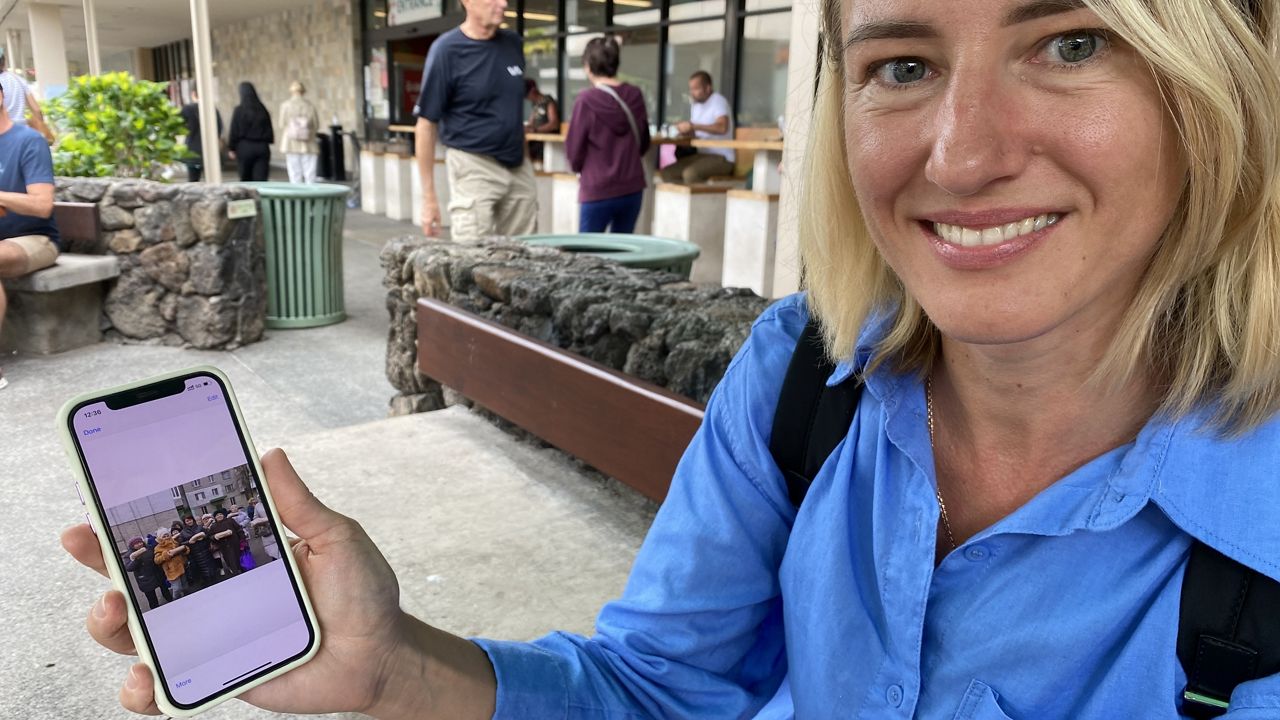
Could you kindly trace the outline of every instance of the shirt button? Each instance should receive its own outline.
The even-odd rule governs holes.
[[[981,562],[986,560],[990,554],[988,549],[982,545],[972,545],[965,550],[965,557],[972,562]]]
[[[901,706],[904,696],[902,686],[895,684],[888,687],[886,693],[886,700],[891,706],[896,708]]]

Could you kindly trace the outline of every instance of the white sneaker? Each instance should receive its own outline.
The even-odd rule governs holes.
[[[3,375],[1,370],[0,373],[0,390],[2,390],[8,386],[8,381]]]

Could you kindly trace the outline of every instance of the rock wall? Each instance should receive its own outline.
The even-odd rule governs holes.
[[[416,371],[416,300],[422,296],[439,299],[705,404],[749,332],[751,323],[770,302],[746,290],[693,285],[670,273],[628,269],[601,258],[495,240],[469,246],[417,238],[390,241],[381,253],[391,323],[387,355],[387,376],[398,392],[390,404],[394,415],[438,409],[446,404],[445,394],[437,383]]]
[[[98,245],[72,242],[67,251],[90,254],[115,254],[120,258],[121,274],[109,291],[104,304],[104,324],[108,338],[191,346],[204,349],[230,349],[262,339],[266,313],[265,246],[259,217],[230,220],[227,216],[227,201],[258,197],[253,189],[237,185],[166,184],[140,180],[58,178],[54,197],[59,201],[99,203],[102,232]]]
[[[248,19],[212,27],[211,35],[217,106],[229,130],[234,107],[239,103],[238,84],[244,81],[252,82],[276,124],[277,141],[282,134],[277,113],[280,105],[290,97],[289,86],[295,80],[301,81],[307,89],[306,96],[316,107],[322,127],[325,132],[335,114],[346,130],[358,130],[362,121],[362,96],[363,78],[360,72],[360,4],[351,0],[310,0],[291,3],[292,8],[274,12],[261,12]],[[278,162],[285,162],[276,145],[272,148]]]

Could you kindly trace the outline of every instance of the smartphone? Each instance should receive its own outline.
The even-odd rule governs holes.
[[[114,585],[128,598],[128,625],[140,658],[153,671],[156,703],[162,712],[179,717],[192,716],[307,662],[319,648],[320,636],[315,616],[229,382],[220,370],[206,365],[75,397],[62,406],[56,421],[78,479],[78,489]]]

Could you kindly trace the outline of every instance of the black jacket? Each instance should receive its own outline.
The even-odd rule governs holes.
[[[202,136],[199,118],[199,107],[197,103],[189,103],[181,108],[180,113],[187,127],[186,146],[190,151],[199,156],[203,155]],[[215,110],[217,131],[218,136],[221,137],[223,130],[223,123],[220,113]]]
[[[273,124],[269,112],[255,118],[241,106],[237,106],[233,112],[228,139],[229,146],[234,150],[242,142],[256,142],[270,144],[275,143]]]
[[[149,593],[161,586],[163,577],[161,568],[155,564],[152,550],[148,548],[135,560],[129,557],[132,552],[132,548],[124,554],[125,566],[127,571],[134,573],[138,587],[144,593]]]
[[[178,537],[180,543],[187,544],[191,537],[201,532],[206,534],[205,538],[190,545],[190,551],[188,568],[193,576],[202,577],[212,577],[216,575],[217,565],[210,546],[211,533],[201,527],[189,528],[185,526]]]

